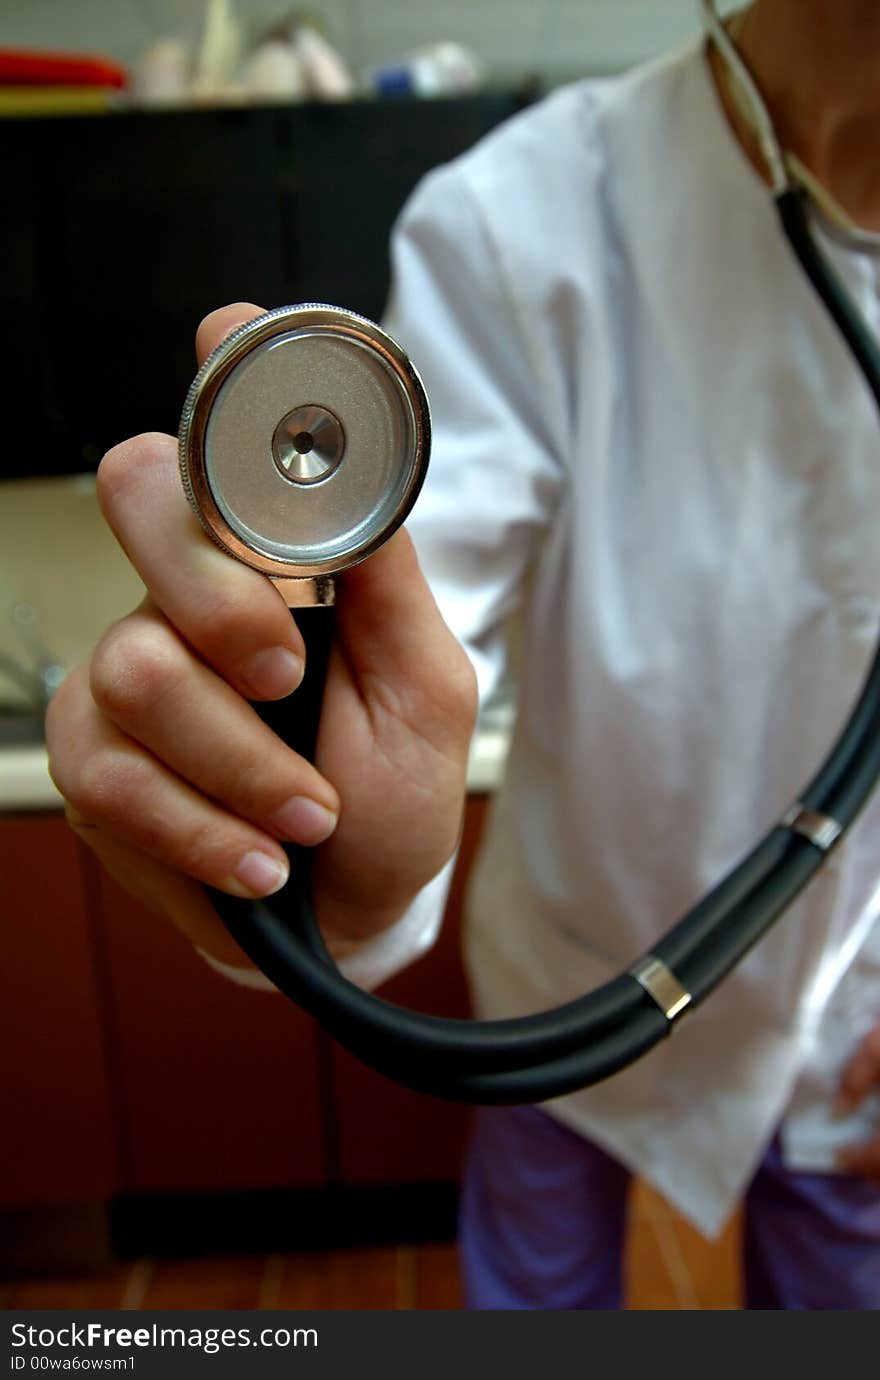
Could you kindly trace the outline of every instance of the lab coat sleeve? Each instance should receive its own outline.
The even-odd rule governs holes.
[[[407,911],[397,922],[381,933],[353,947],[345,955],[337,957],[337,964],[343,976],[364,989],[371,990],[417,959],[432,946],[438,933],[455,862],[453,857],[418,895]],[[199,948],[200,955],[212,969],[240,986],[265,992],[279,991],[268,977],[255,967],[241,967],[222,962]]]
[[[407,524],[425,573],[445,620],[467,650],[477,674],[482,703],[497,686],[504,669],[507,619],[519,603],[523,582],[559,501],[562,467],[555,454],[546,390],[534,361],[525,297],[505,259],[505,245],[483,211],[487,191],[480,178],[487,161],[484,152],[475,160],[466,158],[432,172],[416,191],[401,216],[392,238],[392,287],[384,325],[408,352],[424,382],[432,410],[432,452],[425,485]]]

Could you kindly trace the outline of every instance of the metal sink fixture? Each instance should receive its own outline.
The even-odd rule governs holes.
[[[18,692],[17,698],[0,701],[0,748],[41,745],[45,738],[44,722],[46,710],[52,695],[64,678],[65,669],[45,644],[34,607],[27,602],[17,602],[9,614],[23,644],[26,661],[0,648],[0,679]]]

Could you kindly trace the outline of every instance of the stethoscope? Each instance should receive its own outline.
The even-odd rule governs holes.
[[[317,303],[275,310],[239,328],[207,359],[190,389],[181,423],[180,454],[184,486],[207,533],[229,553],[272,578],[295,613],[308,643],[306,680],[296,694],[294,715],[284,701],[256,707],[263,719],[298,750],[310,756],[314,749],[326,661],[332,634],[333,577],[373,552],[406,518],[424,478],[430,446],[429,404],[417,373],[399,346],[376,325],[350,312]],[[319,1020],[332,1036],[376,1070],[413,1088],[454,1100],[481,1104],[539,1102],[594,1083],[629,1065],[669,1034],[684,1013],[697,1007],[775,922],[826,860],[867,798],[880,772],[880,651],[855,707],[828,757],[791,807],[738,865],[627,971],[581,998],[542,1014],[486,1023],[444,1019],[400,1008],[344,979],[328,953],[309,899],[307,857],[292,849],[291,879],[281,893],[253,903],[212,891],[217,912],[242,949],[280,990]],[[817,191],[805,169],[781,150],[761,96],[709,0],[702,0],[705,22],[760,143],[782,228],[804,270],[832,315],[880,407],[880,355],[873,339],[808,227],[809,203]],[[817,213],[847,243],[860,250],[869,242],[822,194]]]

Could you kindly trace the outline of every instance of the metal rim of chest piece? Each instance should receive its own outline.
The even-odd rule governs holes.
[[[277,580],[322,580],[367,558],[404,522],[422,486],[430,450],[430,414],[424,387],[407,354],[380,326],[353,312],[320,302],[278,308],[236,328],[207,358],[192,383],[183,410],[179,435],[180,470],[189,501],[207,534],[230,555]]]

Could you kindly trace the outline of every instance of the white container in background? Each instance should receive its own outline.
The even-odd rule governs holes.
[[[378,94],[384,96],[412,95],[426,98],[470,94],[480,90],[485,81],[485,65],[472,51],[453,41],[440,41],[416,50],[400,62],[381,67],[371,72],[369,83]]]
[[[309,86],[300,55],[296,48],[289,42],[277,38],[264,41],[247,57],[242,68],[241,85],[246,96],[252,99],[275,99],[293,101],[303,101],[309,93]]]

